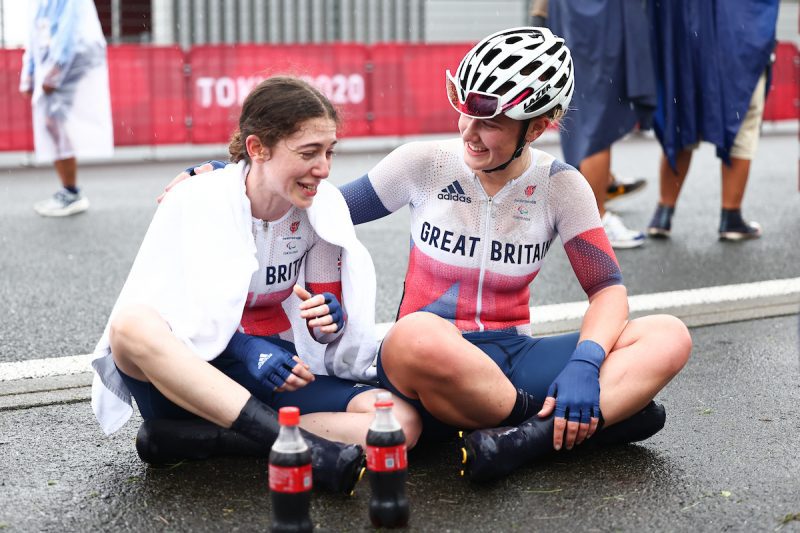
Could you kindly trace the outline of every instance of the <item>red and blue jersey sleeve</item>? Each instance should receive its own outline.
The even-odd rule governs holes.
[[[579,172],[569,165],[557,161],[552,164],[551,173],[553,185],[550,189],[554,207],[555,225],[564,246],[565,251],[580,285],[589,297],[607,287],[623,283],[621,271],[616,257],[601,223],[594,196],[588,182]]]

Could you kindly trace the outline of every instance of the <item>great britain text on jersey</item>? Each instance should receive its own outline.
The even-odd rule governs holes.
[[[422,222],[420,234],[420,240],[424,243],[446,252],[467,257],[474,257],[478,243],[482,241],[480,237],[457,234],[449,230],[444,230],[427,222]],[[491,261],[509,264],[530,264],[543,259],[553,240],[552,238],[544,242],[532,244],[518,244],[491,240],[490,257]]]

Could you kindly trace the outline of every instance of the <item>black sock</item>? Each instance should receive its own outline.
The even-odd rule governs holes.
[[[65,186],[64,188],[68,191],[73,194],[77,194],[79,190],[77,187],[73,186]]]
[[[531,395],[521,388],[517,390],[517,397],[511,412],[498,426],[516,426],[527,420],[536,414],[541,410],[542,404]]]
[[[237,418],[229,428],[246,436],[265,447],[268,451],[277,437],[280,428],[276,412],[265,404],[253,396],[250,396]]]

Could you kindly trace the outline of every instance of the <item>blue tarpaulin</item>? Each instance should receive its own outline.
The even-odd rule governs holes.
[[[562,123],[561,139],[565,162],[577,167],[587,157],[605,149],[632,130],[638,122],[643,129],[649,128],[651,116],[656,104],[656,94],[646,4],[644,0],[551,0],[549,4],[548,24],[553,33],[564,38],[572,54],[575,74],[575,90],[569,111]]]
[[[673,169],[677,153],[701,140],[713,143],[717,149],[717,154],[725,163],[730,163],[730,149],[745,116],[758,79],[767,67],[774,44],[779,0],[650,0],[650,12],[656,73],[658,106],[654,121],[655,132]]]

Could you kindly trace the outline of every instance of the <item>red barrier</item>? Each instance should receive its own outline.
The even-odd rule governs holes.
[[[303,77],[322,90],[340,109],[343,120],[342,136],[386,135],[390,136],[456,132],[457,115],[450,107],[445,94],[445,69],[454,70],[470,43],[453,44],[381,44],[370,46],[356,44],[199,46],[186,53],[175,47],[154,47],[135,45],[111,46],[108,51],[115,145],[156,145],[178,143],[225,143],[234,129],[242,101],[252,87],[267,76],[284,73]],[[29,151],[33,149],[29,101],[17,93],[22,50],[0,50],[0,151]],[[766,103],[764,120],[797,119],[800,99],[800,58],[794,43],[780,43],[777,48],[771,88]],[[183,73],[191,65],[189,77]]]
[[[471,48],[472,44],[379,44],[372,47],[371,54],[373,69],[370,86],[373,122],[372,131],[373,135],[405,135],[456,132],[458,115],[448,103],[445,87],[445,71],[449,69],[454,72],[464,54]]]
[[[186,124],[187,112],[183,67],[185,62],[183,53],[179,47],[150,47],[135,45],[121,45],[108,48],[109,79],[115,146],[140,145],[154,145],[189,142]]]
[[[18,92],[20,77],[23,51],[20,49],[0,50],[0,151],[33,151],[33,142],[30,100]]]
[[[772,70],[772,80],[765,104],[764,120],[775,120],[796,119],[800,118],[800,54],[796,45],[789,42],[781,42],[776,46],[776,60]]]
[[[279,45],[197,46],[187,55],[192,69],[190,80],[190,109],[192,118],[192,141],[196,143],[213,143],[226,142],[235,129],[243,100],[255,85],[270,75],[288,74],[304,78],[321,90],[341,110],[343,121],[342,135],[368,135],[370,131],[367,115],[366,67],[368,50],[366,46],[351,44],[327,45]]]

